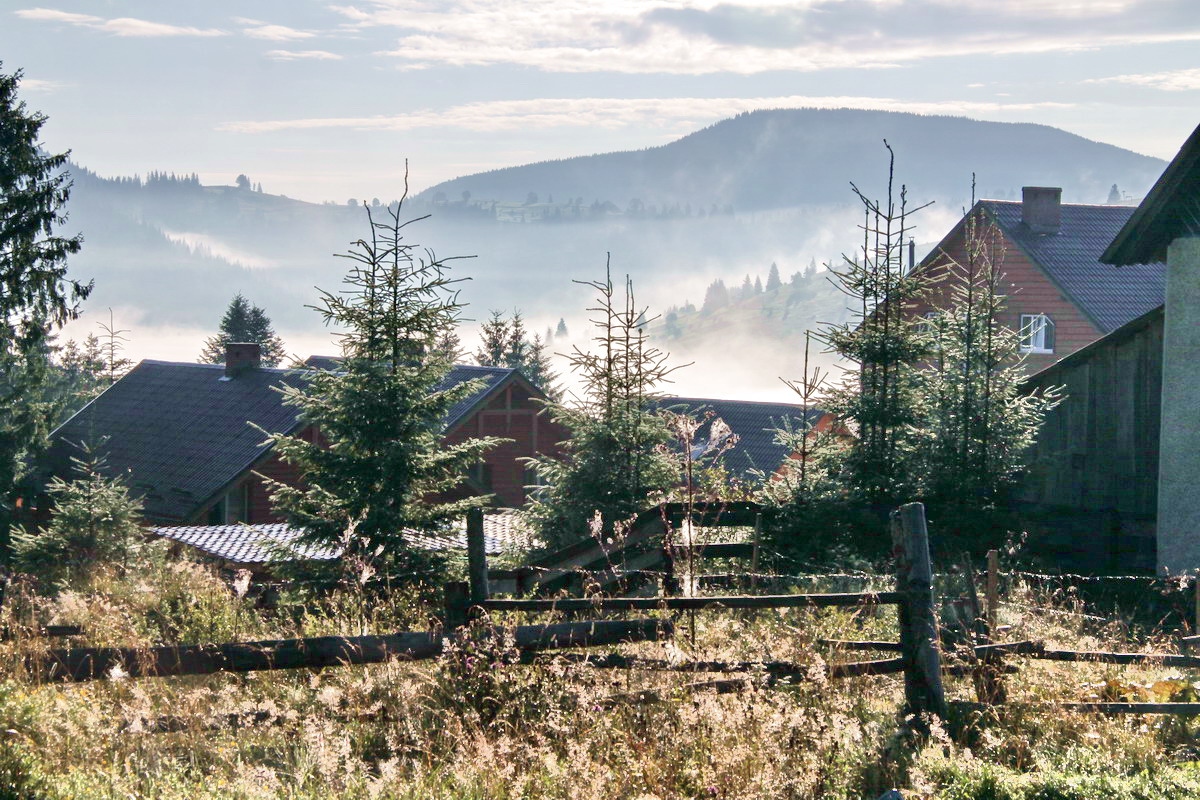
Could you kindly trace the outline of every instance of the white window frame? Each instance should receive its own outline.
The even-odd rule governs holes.
[[[1053,347],[1046,347],[1045,343],[1047,329],[1054,324],[1047,314],[1042,313],[1038,314],[1020,314],[1020,341],[1019,348],[1021,353],[1047,354],[1055,352]]]

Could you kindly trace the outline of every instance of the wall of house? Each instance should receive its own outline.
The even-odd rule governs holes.
[[[525,503],[526,467],[519,459],[540,453],[554,455],[561,451],[557,444],[570,437],[566,430],[553,422],[529,393],[520,384],[511,384],[487,405],[447,434],[446,442],[455,443],[472,437],[491,436],[514,440],[494,448],[484,459],[490,468],[491,488],[500,504],[515,507]]]
[[[466,419],[444,437],[446,442],[455,443],[478,436],[492,436],[514,440],[497,446],[484,457],[497,503],[507,506],[521,506],[525,501],[525,465],[517,459],[539,453],[558,454],[558,443],[569,437],[566,430],[552,422],[526,390],[518,384],[510,384],[484,408]],[[273,511],[268,490],[262,479],[248,472],[234,486],[235,491],[246,486],[249,514],[248,523],[267,523],[284,521]],[[252,470],[274,480],[293,485],[300,483],[296,469],[273,453]],[[203,524],[207,523],[209,508],[204,508],[187,524]],[[298,434],[310,441],[322,441],[312,427]],[[457,491],[442,498],[461,497],[475,492]]]
[[[1070,568],[1094,570],[1154,569],[1154,540],[1158,490],[1164,322],[1161,311],[1143,317],[1110,334],[1083,353],[1032,378],[1026,386],[1033,388],[1063,387],[1064,401],[1049,413],[1038,438],[1025,479],[1022,502],[1033,523],[1030,547]]]
[[[1000,239],[996,251],[1003,254],[1000,270],[1004,277],[1000,290],[1007,298],[1001,322],[1014,330],[1019,330],[1021,314],[1046,314],[1054,321],[1056,328],[1055,352],[1046,354],[1032,353],[1027,356],[1026,371],[1032,375],[1099,338],[1102,334],[1090,321],[1024,253],[1018,245],[997,229],[996,234]],[[944,245],[940,254],[928,261],[921,271],[934,281],[927,297],[912,307],[910,314],[917,316],[953,305],[954,272],[949,268],[952,262],[966,264],[967,258],[964,225],[959,233]]]
[[[1158,567],[1173,573],[1200,571],[1200,450],[1200,413],[1196,407],[1200,397],[1200,243],[1200,237],[1180,237],[1168,249],[1168,275],[1165,311],[1166,322],[1162,403],[1162,427],[1163,435],[1159,493],[1159,542]]]

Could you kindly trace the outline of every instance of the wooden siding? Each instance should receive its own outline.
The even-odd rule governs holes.
[[[1153,568],[1153,535],[1157,508],[1162,372],[1163,315],[1161,308],[1130,323],[1071,358],[1029,379],[1027,387],[1042,389],[1061,385],[1066,398],[1047,418],[1036,443],[1024,487],[1022,502],[1039,523],[1048,546],[1068,559],[1093,568],[1127,567]]]
[[[999,291],[1006,296],[1005,309],[999,321],[1014,330],[1020,330],[1020,319],[1022,314],[1047,314],[1057,326],[1055,352],[1047,354],[1028,354],[1025,369],[1030,376],[1101,337],[1101,331],[1062,293],[1041,268],[1032,262],[1018,245],[997,228],[1002,245],[996,249],[1003,254],[1001,269],[1003,280]],[[966,263],[965,225],[960,225],[942,243],[936,251],[918,268],[934,282],[930,292],[923,300],[912,307],[910,314],[916,316],[953,305],[954,274],[948,269],[951,262]]]
[[[513,440],[491,450],[483,459],[490,467],[492,486],[498,505],[516,507],[525,503],[525,465],[519,458],[540,454],[559,454],[558,444],[568,438],[568,432],[550,420],[526,389],[518,383],[510,383],[483,409],[468,417],[446,435],[444,442],[455,443],[478,436],[492,436]],[[268,489],[257,473],[289,485],[297,485],[301,482],[295,468],[285,462],[276,454],[270,453],[258,464],[233,483],[234,488],[246,487],[249,512],[249,524],[283,522],[271,505]],[[184,524],[206,524],[209,507],[205,507]],[[323,438],[310,427],[298,434],[306,439],[324,444]],[[459,490],[441,499],[460,497],[475,493]]]

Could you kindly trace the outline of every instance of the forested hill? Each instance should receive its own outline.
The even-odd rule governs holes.
[[[422,197],[458,200],[466,192],[478,200],[551,202],[609,200],[624,211],[632,204],[732,208],[740,211],[847,202],[849,180],[875,196],[882,187],[887,163],[882,141],[886,139],[896,151],[897,179],[905,181],[924,198],[961,204],[968,199],[972,172],[976,174],[979,196],[1016,198],[1022,185],[1062,186],[1066,202],[1104,203],[1112,184],[1136,195],[1143,194],[1166,165],[1162,161],[1043,125],[978,121],[960,117],[849,109],[785,109],[746,112],[659,147],[528,164],[461,177],[428,188]]]

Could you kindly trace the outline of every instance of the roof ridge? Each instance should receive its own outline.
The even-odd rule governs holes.
[[[186,362],[170,361],[158,359],[141,359],[135,367],[145,364],[168,366],[191,367],[225,371],[225,364],[212,364],[197,362]],[[264,367],[260,366],[253,369],[260,371],[280,374],[299,371],[295,369],[280,367]]]
[[[721,398],[712,398],[669,396],[664,396],[660,400],[672,400],[694,402],[731,403],[762,405],[789,406],[803,411],[804,405],[797,403],[790,403],[775,401],[764,401],[744,400]],[[816,410],[810,406],[809,411]]]

